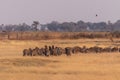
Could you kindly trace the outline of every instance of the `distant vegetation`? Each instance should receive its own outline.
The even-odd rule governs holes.
[[[54,21],[50,23],[45,24],[41,24],[37,21],[32,21],[34,22],[30,25],[29,25],[25,23],[17,25],[11,25],[13,24],[9,25],[3,25],[5,24],[0,25],[0,31],[3,32],[19,31],[47,31],[62,32],[80,32],[87,31],[92,32],[94,31],[99,32],[103,31],[101,32],[107,32],[105,31],[109,32],[120,31],[120,20],[116,21],[118,22],[113,23],[112,24],[109,20],[108,23],[104,22],[94,23],[81,21],[75,22],[65,22],[61,23]]]
[[[33,32],[31,31],[27,32],[29,31],[25,32],[20,32],[16,31],[18,32],[0,32],[0,40],[8,39],[11,40],[43,40],[58,39],[87,39],[85,38],[92,39],[100,38],[107,39],[111,39],[109,40],[113,41],[113,38],[120,38],[120,32],[115,31],[117,32],[43,32],[41,31],[42,32],[38,31]]]
[[[112,23],[110,21],[107,23],[103,22],[95,23],[79,21],[75,23],[76,22],[65,22],[61,23],[54,21],[50,23],[46,24],[41,24],[37,21],[33,21],[32,25],[28,25],[25,23],[17,25],[3,25],[5,24],[0,25],[0,39],[18,40],[40,40],[57,39],[74,39],[87,38],[91,39],[96,38],[108,38],[112,41],[114,40],[111,38],[120,38],[120,20],[116,21],[118,22]]]

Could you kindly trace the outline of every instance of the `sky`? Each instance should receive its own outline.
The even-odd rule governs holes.
[[[104,21],[107,22],[110,20],[111,22],[115,22],[120,19],[120,0],[0,0],[0,24],[15,24],[24,23],[24,22],[28,24],[32,24],[33,21],[38,21],[42,24],[44,24],[49,23],[53,21],[64,22],[76,22],[80,20],[87,22],[100,22]],[[95,16],[96,14],[98,15],[97,17]]]

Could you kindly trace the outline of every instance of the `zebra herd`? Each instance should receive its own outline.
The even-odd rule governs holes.
[[[41,48],[37,47],[33,49],[29,48],[30,49],[24,49],[23,52],[23,56],[59,56],[63,54],[68,55],[66,56],[71,56],[71,54],[82,53],[109,53],[116,52],[120,52],[120,48],[116,47],[106,47],[104,48],[96,46],[88,48],[85,46],[81,47],[77,46],[73,47],[64,47],[66,48],[59,47],[53,46],[55,45],[49,46],[45,45],[45,47]]]

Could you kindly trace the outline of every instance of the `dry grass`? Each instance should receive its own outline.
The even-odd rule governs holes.
[[[34,48],[36,46],[40,47],[44,47],[44,45],[54,45],[62,47],[71,46],[81,46],[85,45],[89,47],[91,46],[95,46],[96,45],[104,47],[107,46],[119,46],[119,40],[115,40],[115,42],[110,42],[110,40],[104,39],[92,39],[94,40],[88,39],[80,39],[78,40],[52,40],[28,41],[12,41],[6,40],[0,41],[0,80],[65,80],[63,79],[68,80],[120,80],[120,75],[119,77],[120,71],[120,55],[119,53],[115,53],[109,54],[110,53],[98,54],[78,54],[68,57],[64,55],[57,57],[22,57],[22,51],[24,48],[28,48],[30,47]]]
[[[39,32],[29,31],[31,32],[0,32],[0,40],[8,39],[11,40],[41,40],[56,39],[81,39],[86,38],[90,39],[95,38],[109,38],[110,34],[110,32],[41,32],[37,31]],[[115,38],[117,37],[112,36]],[[116,35],[115,33],[114,35]],[[119,38],[118,36],[117,38]]]

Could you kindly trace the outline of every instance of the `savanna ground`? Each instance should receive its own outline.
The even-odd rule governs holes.
[[[64,55],[56,57],[23,57],[22,54],[22,50],[25,48],[33,48],[37,46],[40,47],[44,47],[44,45],[53,45],[63,47],[83,46],[85,46],[84,45],[88,47],[95,46],[105,47],[112,46],[120,46],[120,41],[119,39],[115,39],[114,42],[112,42],[108,39],[88,39],[68,40],[64,40],[60,39],[62,40],[41,40],[33,41],[28,40],[24,41],[14,40],[1,40],[0,43],[0,80],[120,80],[120,75],[119,77],[120,71],[120,53],[111,53],[93,54],[94,53],[86,54],[76,54],[68,57]]]

